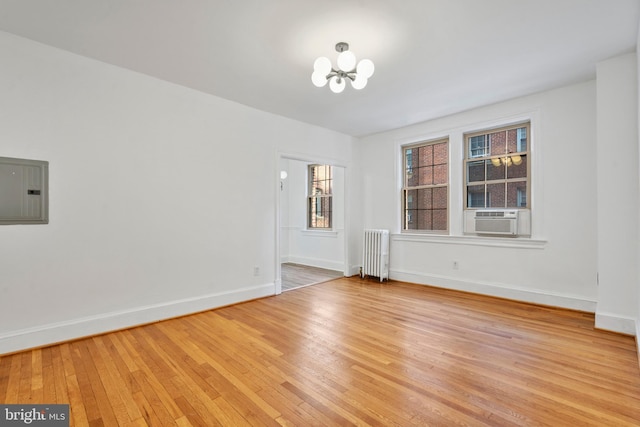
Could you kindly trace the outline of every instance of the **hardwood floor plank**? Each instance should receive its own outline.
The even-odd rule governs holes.
[[[302,426],[357,425],[362,426],[459,425],[482,426],[640,426],[640,374],[634,338],[594,329],[594,315],[404,283],[342,278],[272,297],[55,346],[0,357],[0,399],[6,403],[70,403],[72,426],[248,426],[265,425]]]
[[[84,426],[89,424],[84,402],[82,396],[71,354],[71,349],[70,344],[61,344],[63,345],[53,347],[60,350],[62,366],[58,366],[58,373],[55,378],[59,379],[63,374],[67,392],[66,396],[60,395],[56,396],[57,401],[52,403],[66,403],[70,405],[70,421],[73,425]],[[64,387],[58,386],[55,388],[58,390]]]
[[[23,353],[21,356],[19,384],[18,392],[17,397],[18,401],[22,402],[31,403],[31,375],[32,371],[31,358],[31,353]]]
[[[80,360],[83,365],[83,375],[82,382],[79,382],[81,386],[86,388],[85,394],[92,394],[92,400],[95,405],[93,415],[90,419],[90,422],[99,420],[104,424],[109,426],[114,425],[119,425],[119,421],[114,410],[120,410],[121,403],[117,400],[114,401],[115,396],[110,396],[107,390],[111,390],[111,379],[108,372],[103,369],[100,355],[96,352],[91,338],[75,342],[79,357],[75,360]]]

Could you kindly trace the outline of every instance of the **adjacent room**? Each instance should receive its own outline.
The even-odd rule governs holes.
[[[197,1],[0,0],[0,413],[0,423],[47,415],[73,426],[306,425],[544,425],[640,426],[640,174],[639,53],[640,3],[636,0],[459,0]],[[385,239],[370,244],[370,232]]]

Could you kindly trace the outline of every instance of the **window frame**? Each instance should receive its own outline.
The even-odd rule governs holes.
[[[451,157],[450,139],[447,135],[437,138],[404,144],[400,146],[400,152],[402,164],[401,169],[400,209],[400,232],[406,234],[445,235],[449,235],[451,224]],[[442,230],[415,229],[407,228],[407,220],[406,215],[408,214],[407,203],[407,192],[413,190],[425,189],[426,188],[446,188],[446,228]],[[425,185],[409,186],[407,182],[408,178],[407,169],[413,171],[413,165],[408,165],[406,152],[409,148],[412,150],[431,145],[444,144],[445,144],[447,149],[446,160],[446,183],[442,184],[429,184]],[[411,155],[414,155],[412,151]]]
[[[463,160],[462,164],[463,174],[463,178],[462,182],[463,188],[463,208],[465,211],[483,209],[510,209],[531,210],[532,182],[531,169],[532,171],[531,128],[531,121],[527,120],[497,127],[491,127],[469,132],[463,133]],[[471,139],[481,135],[488,135],[504,131],[516,130],[516,149],[521,149],[521,142],[522,138],[518,138],[521,134],[519,129],[526,128],[526,150],[492,155],[490,153],[491,142],[486,138],[485,146],[489,148],[489,155],[481,156],[472,156],[470,149]],[[507,206],[508,197],[505,197],[505,206],[488,206],[487,197],[487,186],[491,184],[504,184],[506,189],[507,184],[513,182],[526,182],[526,206]],[[504,178],[496,179],[491,179],[487,176],[486,167],[487,163],[494,159],[507,156],[512,155],[526,156],[526,177],[522,178],[509,178],[507,174],[508,169],[505,169],[505,174]],[[468,189],[470,184],[473,185],[473,182],[468,182],[469,163],[485,161],[485,177],[484,181],[473,181],[485,186],[484,194],[484,206],[469,206],[469,194]],[[516,205],[520,204],[521,197],[516,194]]]

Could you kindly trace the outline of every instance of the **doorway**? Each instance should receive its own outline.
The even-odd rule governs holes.
[[[314,284],[335,278],[345,276],[347,258],[345,216],[345,189],[346,167],[327,160],[280,155],[278,162],[278,221],[276,243],[277,241],[276,293]],[[331,226],[323,229],[309,228],[309,207],[316,207],[316,201],[309,198],[309,165],[331,165],[332,171],[331,202]]]

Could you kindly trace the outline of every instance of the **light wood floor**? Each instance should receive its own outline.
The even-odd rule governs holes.
[[[71,426],[215,426],[309,425],[454,426],[640,426],[640,376],[634,338],[593,329],[594,315],[536,306],[409,284],[355,279],[340,279],[221,309],[41,349],[0,357],[0,403],[71,403]]]
[[[285,291],[301,287],[320,283],[337,278],[343,277],[343,273],[337,271],[314,267],[291,263],[283,263],[281,266],[281,271],[282,291]]]

